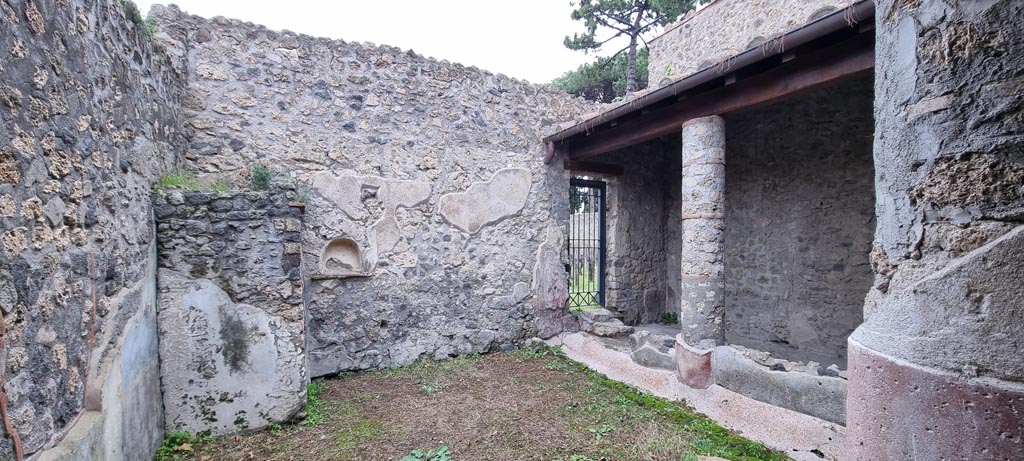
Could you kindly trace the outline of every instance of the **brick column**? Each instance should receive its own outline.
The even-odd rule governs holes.
[[[682,127],[682,191],[681,228],[682,232],[680,314],[681,334],[677,339],[677,373],[680,380],[691,387],[706,388],[713,383],[711,364],[711,348],[724,342],[722,325],[724,312],[724,285],[722,280],[723,266],[725,142],[724,121],[719,115],[689,120]]]

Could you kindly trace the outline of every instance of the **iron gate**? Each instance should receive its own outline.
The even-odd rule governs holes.
[[[567,302],[568,308],[578,308],[604,305],[605,277],[605,183],[601,181],[574,178],[570,179],[570,216],[567,232],[569,255],[569,296]]]

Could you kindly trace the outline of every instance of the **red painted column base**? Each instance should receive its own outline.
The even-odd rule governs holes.
[[[685,343],[681,336],[677,334],[675,348],[677,365],[676,370],[676,374],[679,381],[694,389],[705,389],[714,384],[714,376],[712,366],[712,350],[695,348]]]
[[[980,379],[967,379],[955,374],[918,366],[874,351],[851,339],[849,343],[849,377],[847,408],[846,460],[1024,460],[1024,385],[1005,381]]]

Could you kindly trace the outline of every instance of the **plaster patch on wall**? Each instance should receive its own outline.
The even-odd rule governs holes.
[[[319,226],[320,236],[325,239],[340,236],[351,241],[359,248],[363,250],[358,267],[344,269],[346,273],[370,273],[378,263],[379,255],[390,252],[396,248],[402,236],[396,213],[399,208],[411,208],[422,204],[429,199],[431,191],[430,183],[418,181],[385,179],[377,176],[359,175],[349,169],[337,175],[324,171],[313,174],[310,182],[318,206],[313,207],[313,219]],[[327,252],[330,242],[320,257],[319,268],[320,275],[331,275],[339,272],[328,267]],[[379,216],[375,223],[369,224],[369,220]]]
[[[446,194],[439,198],[438,209],[445,221],[465,232],[473,234],[479,231],[483,226],[497,222],[517,213],[525,206],[531,184],[530,170],[522,168],[508,168],[497,171],[491,179],[485,182],[474,183],[464,192]]]
[[[233,302],[227,292],[208,279],[191,279],[171,270],[161,269],[159,273],[162,290],[158,317],[161,337],[174,339],[160,343],[162,365],[172,369],[191,369],[204,379],[197,379],[193,373],[163,373],[164,396],[168,430],[210,431],[212,435],[218,436],[264,426],[269,421],[280,422],[288,419],[305,404],[303,354],[293,341],[294,331],[284,320],[252,305]],[[184,331],[191,332],[187,335],[177,334]]]

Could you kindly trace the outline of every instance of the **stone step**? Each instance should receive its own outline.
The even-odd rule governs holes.
[[[631,352],[630,357],[636,363],[644,367],[670,370],[675,370],[676,366],[675,349],[675,336],[654,333],[641,329],[630,335],[629,339]]]
[[[617,319],[613,313],[605,309],[589,309],[580,311],[579,318],[581,329],[596,336],[607,337],[622,336],[630,334],[634,331],[633,327],[623,324],[621,320]]]

